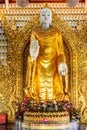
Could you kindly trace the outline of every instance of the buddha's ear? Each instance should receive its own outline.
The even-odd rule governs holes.
[[[40,25],[42,25],[41,15],[40,18]]]
[[[50,26],[52,23],[52,17],[51,15]]]

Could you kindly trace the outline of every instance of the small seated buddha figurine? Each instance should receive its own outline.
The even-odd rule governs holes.
[[[24,90],[26,95],[29,96],[33,97],[36,100],[42,101],[43,102],[49,100],[55,100],[60,101],[64,99],[69,99],[69,97],[67,93],[67,91],[64,84],[63,85],[61,76],[65,80],[65,78],[64,78],[67,74],[68,73],[68,69],[66,63],[66,59],[64,54],[64,50],[62,36],[61,32],[55,27],[53,27],[51,26],[52,20],[52,13],[50,9],[48,8],[42,8],[40,14],[40,22],[41,26],[39,27],[34,28],[31,34],[30,42],[30,46],[29,50],[30,56],[29,54],[27,65],[26,82],[26,86]],[[66,81],[64,81],[65,84]]]

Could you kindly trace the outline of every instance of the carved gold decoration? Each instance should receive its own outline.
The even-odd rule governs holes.
[[[0,112],[7,112],[8,114],[9,123],[10,121],[11,123],[14,119],[14,115],[16,107],[15,105],[14,107],[13,101],[16,101],[15,96],[22,100],[24,96],[24,94],[23,90],[25,86],[25,80],[24,76],[26,72],[26,64],[24,64],[24,61],[23,56],[25,55],[26,59],[27,57],[26,52],[28,52],[28,48],[26,51],[26,49],[29,45],[29,41],[31,32],[32,30],[35,26],[39,26],[39,16],[37,15],[36,17],[32,16],[32,20],[25,24],[22,28],[18,29],[16,26],[15,21],[7,22],[7,21],[4,15],[0,14],[0,20],[2,21],[2,25],[5,31],[8,41],[8,47],[7,64],[7,68],[3,68],[1,64],[0,65],[0,97],[1,101],[0,104]],[[67,61],[69,69],[69,87],[71,96],[71,100],[75,103],[77,108],[80,109],[81,112],[80,112],[87,120],[87,113],[86,116],[84,111],[87,111],[86,106],[87,108],[87,96],[86,98],[87,92],[87,48],[85,42],[85,40],[82,40],[80,35],[79,34],[79,26],[77,31],[73,30],[68,24],[68,23],[61,20],[54,14],[53,15],[53,26],[57,27],[63,34],[63,39],[66,50],[68,50],[66,56],[70,58]],[[85,24],[85,28],[87,29],[87,27]],[[69,57],[68,55],[69,53]]]
[[[78,52],[79,50],[78,57],[79,55],[78,66],[79,70],[78,68],[79,79],[78,77],[79,86],[78,93],[79,91],[78,95],[79,93],[79,107],[81,110],[81,116],[82,114],[81,119],[81,120],[84,124],[85,123],[87,122],[87,95],[86,97],[87,93],[87,48],[86,44],[87,34],[87,20],[83,22],[79,22],[77,29],[77,32],[76,33],[81,41],[81,42],[78,47]]]

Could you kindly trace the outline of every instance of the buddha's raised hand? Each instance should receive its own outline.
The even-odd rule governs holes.
[[[39,46],[40,48],[38,41],[39,40],[32,40],[30,46],[30,56],[32,60],[35,60],[37,57],[39,53]]]

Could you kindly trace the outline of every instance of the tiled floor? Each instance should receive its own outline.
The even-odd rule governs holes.
[[[13,123],[15,124],[2,125],[0,125],[0,130],[28,130],[30,129],[24,129],[21,127],[21,123],[17,124]],[[87,124],[84,124],[76,125],[72,123],[70,128],[68,129],[61,129],[64,130],[87,130]],[[33,128],[31,130],[35,130]]]

